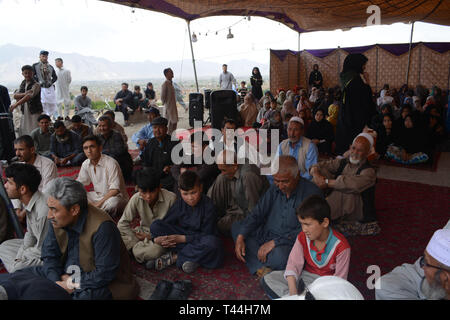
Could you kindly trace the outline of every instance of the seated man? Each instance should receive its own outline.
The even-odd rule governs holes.
[[[53,180],[49,187],[47,204],[49,208],[48,217],[51,223],[48,229],[48,233],[42,248],[43,266],[33,267],[0,277],[0,292],[3,287],[8,299],[75,299],[80,300],[135,299],[138,291],[137,285],[131,270],[129,255],[121,239],[120,234],[113,220],[103,211],[88,204],[86,192],[81,183],[66,177]],[[33,290],[29,283],[39,285],[39,290]]]
[[[79,166],[86,158],[82,150],[81,143],[81,139],[79,135],[72,131],[66,128],[63,121],[56,121],[54,125],[55,133],[51,137],[50,147],[51,155],[54,161],[57,166]]]
[[[71,125],[67,129],[71,130],[79,135],[81,139],[82,139],[87,136],[92,134],[92,132],[91,127],[83,123],[81,117],[78,115],[74,115],[71,120]]]
[[[18,163],[14,163],[6,168],[5,173],[7,180],[5,187],[7,194],[10,199],[18,199],[25,208],[26,216],[27,230],[23,239],[13,239],[3,242],[0,246],[0,259],[9,273],[25,268],[42,264],[41,257],[41,249],[48,230],[47,219],[48,208],[46,203],[47,199],[45,195],[38,190],[41,179],[39,171],[33,166],[29,164]]]
[[[301,177],[296,159],[291,156],[279,156],[272,164],[274,183],[261,198],[257,204],[244,220],[236,222],[232,225],[232,236],[235,241],[235,252],[238,259],[246,264],[251,274],[257,273],[261,277],[273,270],[284,270],[291,250],[297,236],[301,230],[301,226],[296,216],[295,209],[308,197],[314,194],[322,195],[322,191],[311,182]]]
[[[321,162],[313,166],[310,170],[314,182],[323,190],[330,188],[332,192],[327,196],[327,200],[331,208],[331,220],[340,222],[349,223],[356,226],[363,226],[359,222],[364,224],[371,223],[373,230],[366,230],[372,234],[379,233],[379,228],[376,222],[375,199],[376,170],[367,162],[367,157],[373,144],[373,139],[371,135],[366,133],[362,133],[355,138],[350,149],[350,154],[348,158],[330,160]],[[364,228],[361,227],[360,234],[364,234]],[[349,233],[353,233],[353,231],[347,230]],[[358,233],[356,229],[354,233]]]
[[[51,120],[49,116],[45,114],[41,114],[38,118],[38,127],[31,131],[30,135],[33,139],[35,145],[36,151],[39,155],[44,156],[52,160],[50,153],[50,144],[51,136],[53,133],[53,129],[50,130],[49,127],[51,123]]]
[[[153,84],[151,82],[147,82],[147,87],[144,92],[145,94],[147,105],[147,107],[156,106],[156,96],[155,92],[153,88]]]
[[[160,110],[154,107],[150,107],[150,108],[145,110],[149,123],[147,124],[138,131],[132,135],[131,140],[136,144],[140,151],[139,156],[134,160],[137,161],[141,160],[143,151],[149,140],[154,137],[153,132],[152,122],[155,118],[160,116]]]
[[[91,127],[98,124],[94,116],[92,109],[92,105],[91,100],[87,95],[88,89],[86,86],[82,86],[81,89],[81,95],[77,96],[74,100],[75,110],[75,115],[79,115],[84,123]]]
[[[41,177],[41,181],[39,185],[39,191],[43,191],[43,190],[50,181],[58,177],[57,168],[54,162],[47,158],[37,154],[31,136],[25,135],[18,138],[14,141],[14,146],[17,158],[21,162],[27,163],[33,165],[37,168],[40,173]]]
[[[146,105],[145,103],[145,99],[142,94],[140,86],[136,85],[135,84],[134,91],[132,94],[131,101],[130,105],[133,110],[139,109],[141,110]]]
[[[123,174],[124,179],[127,181],[131,179],[132,168],[133,166],[133,162],[130,155],[128,151],[128,145],[124,142],[120,133],[112,129],[112,119],[107,116],[101,116],[98,120],[99,137],[102,144],[102,153],[114,158],[119,164]]]
[[[186,171],[180,176],[179,185],[181,196],[169,210],[163,219],[154,221],[150,227],[153,242],[163,247],[172,251],[155,260],[155,269],[160,270],[174,263],[186,273],[193,273],[199,266],[210,269],[219,268],[223,263],[224,254],[222,240],[217,236],[216,220],[216,214],[214,205],[210,199],[203,194],[200,180],[196,173],[190,171]]]
[[[128,84],[126,83],[122,83],[122,89],[118,92],[117,93],[114,98],[114,102],[116,105],[116,110],[114,111],[121,111],[123,114],[124,118],[125,126],[128,126],[128,122],[129,116],[128,112],[134,110],[131,108],[132,98],[132,92],[128,90]]]
[[[215,163],[207,164],[212,162],[208,162],[205,155],[211,155],[211,160],[215,160],[212,155],[212,150],[207,150],[209,144],[209,140],[206,134],[202,131],[198,131],[190,134],[190,150],[185,151],[192,153],[185,158],[183,157],[183,163],[171,167],[171,174],[175,181],[173,192],[179,196],[178,184],[179,176],[185,171],[190,170],[197,173],[203,186],[203,192],[206,194],[220,173],[220,171]]]
[[[167,251],[163,247],[151,241],[150,225],[157,219],[163,219],[170,208],[175,203],[176,197],[174,193],[162,188],[160,183],[159,172],[152,168],[145,168],[136,175],[135,179],[138,192],[134,194],[128,203],[117,225],[127,249],[131,251],[133,255],[139,263],[149,262],[149,268],[153,268],[155,260]],[[140,218],[139,226],[132,228],[131,223],[136,217]]]
[[[129,142],[128,141],[128,138],[123,127],[115,121],[115,115],[114,111],[110,110],[107,111],[103,113],[104,116],[108,116],[111,118],[112,122],[112,129],[120,133],[125,143]],[[94,129],[94,133],[95,135],[99,135],[100,133],[99,129],[98,127]]]
[[[172,141],[171,136],[167,134],[168,128],[168,122],[166,118],[162,117],[157,117],[152,122],[154,137],[150,139],[145,148],[143,154],[143,167],[152,167],[161,173],[161,183],[163,188],[167,190],[173,190],[174,180],[170,172],[171,167],[173,164],[171,157],[172,150],[179,141]]]
[[[265,276],[261,279],[261,284],[267,295],[273,299],[282,297],[286,295],[291,296],[301,294],[297,289],[299,282],[302,281],[308,286],[312,284],[314,280],[322,276],[338,276],[345,280],[347,279],[350,261],[350,247],[344,236],[330,227],[330,207],[326,200],[319,196],[311,196],[302,203],[300,207],[296,209],[297,217],[302,226],[302,230],[298,236],[292,249],[287,263],[286,270],[273,271]]]
[[[317,163],[318,155],[318,150],[316,145],[309,139],[303,136],[304,134],[304,123],[302,119],[298,117],[293,117],[289,120],[287,130],[288,138],[280,143],[277,152],[280,155],[289,155],[294,157],[297,161],[300,171],[302,177],[311,181],[312,177],[309,172],[311,166]]]
[[[377,300],[427,300],[450,299],[450,219],[446,226],[442,229],[435,232],[427,246],[423,256],[416,260],[415,264],[404,264],[395,268],[389,273],[382,276],[375,285],[375,296]]]
[[[90,204],[105,211],[113,218],[120,217],[129,199],[121,169],[118,163],[114,158],[102,153],[102,147],[100,139],[96,136],[91,135],[84,138],[82,146],[87,159],[82,164],[77,180],[85,186],[92,184],[95,190],[87,193],[88,201]]]
[[[216,156],[216,162],[218,167],[221,172],[208,192],[208,195],[212,200],[218,210],[218,227],[222,234],[226,235],[230,235],[232,224],[237,221],[243,220],[253,209],[257,204],[260,198],[270,186],[265,176],[260,176],[260,169],[252,164],[238,164],[236,155],[233,151],[227,150],[223,150]]]

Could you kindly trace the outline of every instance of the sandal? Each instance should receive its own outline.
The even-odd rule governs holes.
[[[175,254],[172,252],[168,252],[155,260],[155,269],[158,271],[160,271],[173,264],[174,262],[175,264]]]
[[[172,290],[173,284],[171,281],[165,280],[161,280],[157,285],[154,291],[148,300],[166,300],[169,294]]]

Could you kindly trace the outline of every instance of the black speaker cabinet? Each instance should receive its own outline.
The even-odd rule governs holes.
[[[205,107],[206,109],[210,109],[211,103],[211,96],[210,98],[212,90],[210,89],[206,89],[204,90],[205,102]]]
[[[215,90],[211,92],[211,107],[210,111],[211,117],[211,125],[213,128],[220,129],[223,121],[225,118],[232,119],[238,121],[237,98],[235,91],[231,90]]]
[[[189,125],[194,128],[194,121],[203,121],[204,105],[203,94],[199,93],[190,93],[189,96]]]

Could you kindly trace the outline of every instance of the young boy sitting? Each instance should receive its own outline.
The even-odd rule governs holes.
[[[160,174],[155,168],[144,168],[136,175],[135,180],[138,192],[134,194],[128,203],[117,225],[126,248],[131,251],[136,260],[140,263],[149,263],[152,269],[154,266],[155,259],[166,253],[166,249],[156,244],[151,241],[150,226],[153,221],[164,218],[170,208],[176,202],[176,195],[173,193],[161,187],[160,178]],[[133,228],[133,222],[138,216],[140,225]]]
[[[152,241],[172,251],[155,260],[155,270],[161,270],[174,263],[186,273],[191,273],[195,271],[198,266],[211,269],[220,267],[223,262],[223,248],[221,239],[217,236],[218,232],[216,226],[216,212],[212,200],[202,193],[203,187],[197,174],[192,171],[185,171],[180,176],[178,185],[181,196],[169,210],[165,217],[161,220],[157,220],[152,223],[150,227],[150,232],[152,236]]]
[[[296,289],[301,278],[308,287],[314,280],[322,276],[337,276],[346,280],[348,274],[350,258],[350,247],[344,236],[330,227],[330,208],[326,200],[318,196],[314,195],[305,200],[296,211],[297,216],[302,226],[302,230],[299,234],[289,256],[285,271],[273,271],[262,278],[261,285],[268,296],[273,299],[279,298],[288,295],[293,295],[302,294]]]

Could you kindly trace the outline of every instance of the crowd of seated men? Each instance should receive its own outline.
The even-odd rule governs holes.
[[[49,126],[49,117],[38,117],[38,129],[17,139],[14,145],[19,162],[7,166],[5,188],[9,198],[17,202],[16,210],[27,227],[24,239],[5,239],[0,245],[0,259],[9,273],[0,275],[0,299],[135,299],[139,290],[130,268],[132,258],[149,269],[161,272],[172,265],[190,274],[201,268],[214,269],[222,267],[224,256],[223,239],[229,237],[234,241],[236,258],[261,279],[261,286],[270,298],[278,298],[296,293],[300,280],[308,285],[321,276],[336,276],[347,280],[351,249],[346,237],[354,235],[371,235],[379,233],[375,207],[376,171],[369,158],[374,149],[381,156],[399,155],[401,161],[413,161],[430,150],[410,149],[411,145],[420,146],[419,139],[431,139],[438,144],[441,132],[443,107],[437,89],[424,103],[408,104],[416,98],[408,90],[395,94],[384,88],[380,101],[380,114],[374,117],[371,128],[357,135],[343,157],[319,161],[319,153],[333,156],[334,118],[339,109],[340,93],[338,89],[312,88],[309,96],[307,90],[297,87],[286,92],[281,88],[275,97],[268,91],[259,102],[248,92],[240,105],[240,119],[224,119],[220,136],[213,140],[203,132],[192,132],[187,138],[189,152],[183,155],[184,149],[177,149],[182,141],[168,134],[168,122],[156,108],[148,108],[148,122],[131,138],[139,147],[140,166],[131,158],[126,142],[128,138],[114,119],[114,112],[99,117],[96,130],[85,128],[76,115],[69,128],[60,120]],[[427,247],[420,265],[426,276],[416,294],[420,298],[449,298],[450,263],[444,251],[449,249],[449,235],[445,228],[434,235]],[[278,141],[259,139],[259,146],[240,141],[235,131],[243,126],[258,130],[278,130]],[[390,279],[404,275],[394,272],[380,281],[390,280],[391,285],[377,293],[377,297],[396,297],[406,283]],[[56,166],[81,166],[77,179],[55,176]],[[274,145],[268,174],[258,151],[263,143]],[[128,112],[126,87],[116,100],[122,113]],[[137,186],[130,198],[125,187],[127,180]],[[182,163],[174,163],[175,150],[181,150]],[[137,92],[137,107],[144,107],[145,101]],[[164,299],[162,286],[156,291],[159,298]],[[93,183],[93,191],[87,192],[84,187]],[[213,162],[205,161],[205,153],[212,156]],[[438,265],[440,273],[429,270]],[[383,142],[385,153],[378,152]],[[6,215],[3,202],[1,215]],[[140,225],[132,224],[137,217]],[[39,290],[29,284],[39,284]]]

